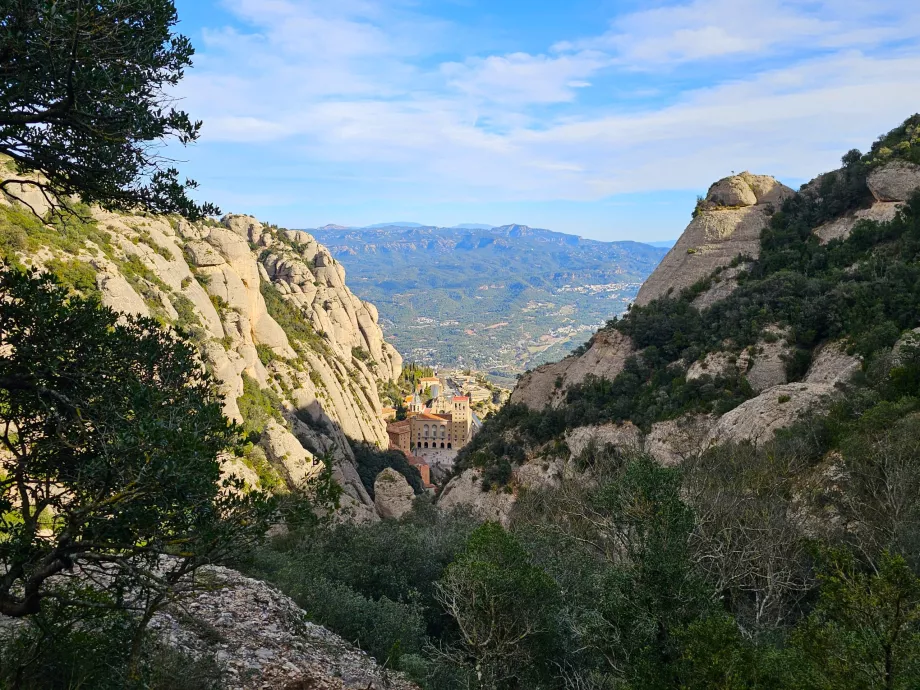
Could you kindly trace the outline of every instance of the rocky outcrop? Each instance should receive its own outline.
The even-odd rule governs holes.
[[[620,424],[614,423],[580,427],[568,431],[565,436],[565,440],[573,459],[592,447],[602,448],[608,444],[625,451],[632,450],[641,450],[643,446],[642,434],[638,427],[630,422]]]
[[[566,391],[573,385],[583,382],[588,375],[612,380],[623,368],[627,359],[633,351],[631,340],[614,329],[597,332],[589,343],[587,351],[580,355],[573,355],[555,363],[542,366],[522,376],[512,394],[510,400],[512,404],[522,404],[539,411],[548,405],[557,406],[565,400]]]
[[[230,690],[261,690],[270,688],[281,690],[418,690],[416,686],[400,676],[381,667],[374,660],[335,634],[306,620],[306,614],[290,599],[267,584],[223,567],[205,567],[199,573],[199,579],[208,585],[204,591],[185,596],[154,616],[150,624],[151,630],[168,644],[195,657],[207,656],[215,659],[222,670],[221,686]]]
[[[748,354],[750,362],[745,375],[754,392],[760,392],[787,382],[786,362],[792,352],[792,348],[785,342],[786,332],[774,326],[765,329],[765,335],[751,350]]]
[[[880,202],[902,202],[907,200],[913,192],[920,188],[920,165],[900,160],[894,160],[872,170],[868,177],[867,184],[875,199]]]
[[[413,490],[404,476],[392,468],[386,468],[378,474],[374,484],[374,501],[379,515],[383,518],[389,518],[398,519],[411,510],[415,495]]]
[[[21,257],[24,262],[41,267],[53,259],[80,260],[96,274],[96,287],[103,304],[125,314],[151,316],[170,328],[181,328],[197,346],[201,360],[214,377],[228,417],[242,423],[241,396],[261,395],[262,401],[249,400],[248,411],[274,400],[276,418],[266,425],[260,442],[270,463],[291,488],[302,486],[322,468],[317,454],[330,454],[336,463],[335,476],[345,489],[344,503],[364,520],[377,514],[358,477],[348,437],[385,447],[388,443],[377,386],[400,376],[402,359],[383,338],[375,308],[357,298],[346,286],[344,269],[309,235],[265,226],[251,216],[228,215],[220,221],[189,222],[172,218],[114,213],[92,209],[95,230],[86,233],[83,251],[67,253],[45,236],[37,239],[47,245]],[[227,466],[253,484],[253,468],[244,471],[246,458],[227,459]],[[5,197],[3,203],[17,203]]]
[[[863,220],[886,222],[894,218],[899,208],[920,186],[920,165],[900,160],[893,160],[871,170],[866,181],[874,200],[868,208],[859,209],[832,220],[814,229],[814,234],[825,244],[835,239],[846,239],[858,223]]]
[[[880,222],[887,222],[894,218],[901,204],[899,202],[877,201],[868,208],[857,210],[823,224],[812,231],[818,237],[822,244],[826,244],[835,239],[846,239],[858,223],[864,220]]]
[[[834,342],[825,344],[819,348],[804,379],[804,383],[823,384],[834,386],[839,383],[845,383],[862,367],[862,361],[856,356],[847,354],[845,342]]]
[[[644,305],[671,292],[676,294],[700,280],[708,277],[718,268],[726,266],[739,256],[758,257],[760,249],[760,232],[766,225],[770,214],[779,208],[785,198],[793,194],[792,190],[768,176],[754,175],[746,172],[715,182],[698,208],[697,214],[676,243],[639,291],[635,304]]]
[[[509,490],[498,488],[484,491],[480,473],[473,469],[467,469],[449,481],[436,502],[442,510],[449,510],[459,507],[469,508],[476,516],[483,520],[494,521],[507,525],[515,497]]]
[[[837,390],[831,385],[819,383],[791,383],[773,387],[725,414],[716,423],[709,435],[709,443],[716,444],[735,442],[747,442],[762,443],[770,441],[777,430],[790,426],[801,418],[807,412],[824,407],[830,403]]]

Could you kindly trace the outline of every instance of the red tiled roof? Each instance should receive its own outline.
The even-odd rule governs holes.
[[[391,423],[387,425],[387,431],[399,432],[411,428],[410,420],[406,419]]]
[[[457,396],[453,397],[453,402],[458,402],[469,401],[469,398],[466,396]]]

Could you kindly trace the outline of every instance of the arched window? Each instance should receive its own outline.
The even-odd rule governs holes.
[[[442,442],[441,441],[440,448],[444,449],[445,448],[445,444],[446,443]]]
[[[426,448],[426,450],[429,446],[428,442],[426,442],[428,441],[424,442],[424,448]]]
[[[452,443],[448,442],[447,445],[447,449],[452,449]]]
[[[427,425],[424,425],[424,434],[427,438],[429,435],[429,425],[425,424]]]

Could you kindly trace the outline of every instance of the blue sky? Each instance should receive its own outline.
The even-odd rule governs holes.
[[[677,237],[687,223],[696,197],[718,178],[740,170],[772,174],[793,187],[834,166],[849,148],[867,149],[875,137],[920,109],[920,3],[903,0],[693,0],[689,2],[618,2],[610,0],[177,0],[181,30],[196,45],[195,65],[178,89],[183,108],[205,122],[200,142],[175,156],[185,161],[181,170],[200,181],[200,196],[216,202],[226,211],[245,212],[288,227],[403,221],[450,225],[466,222],[529,224],[600,239],[662,240]]]

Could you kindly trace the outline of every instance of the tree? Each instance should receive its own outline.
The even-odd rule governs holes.
[[[36,614],[49,599],[57,605],[137,610],[141,631],[153,612],[191,572],[262,536],[275,504],[259,492],[245,493],[241,480],[222,479],[218,455],[239,440],[239,429],[224,418],[211,378],[196,361],[193,347],[165,331],[152,319],[123,317],[93,301],[70,295],[49,277],[9,270],[0,271],[0,601],[0,613],[18,618]]]
[[[557,605],[558,593],[554,582],[544,571],[532,564],[528,554],[513,536],[496,523],[486,523],[471,534],[465,550],[447,569],[437,585],[436,598],[455,622],[459,631],[460,647],[451,655],[454,661],[473,664],[482,688],[539,687],[535,681],[548,660],[552,630],[553,614]]]
[[[920,581],[901,556],[885,553],[874,571],[865,571],[847,552],[837,551],[829,554],[818,574],[821,585],[821,597],[815,610],[793,637],[793,647],[805,658],[807,671],[795,682],[795,687],[848,690],[905,690],[916,687],[920,671]]]
[[[0,189],[21,199],[21,186],[38,188],[52,207],[59,209],[74,194],[87,204],[98,204],[110,210],[129,210],[141,207],[157,213],[178,213],[193,218],[220,212],[213,205],[193,203],[185,193],[197,185],[191,180],[180,182],[178,171],[159,152],[165,139],[172,138],[185,145],[198,139],[201,123],[192,121],[187,113],[174,108],[167,91],[180,81],[194,51],[188,39],[171,31],[178,19],[172,0],[0,0],[0,151],[12,158],[20,175],[0,182]]]

